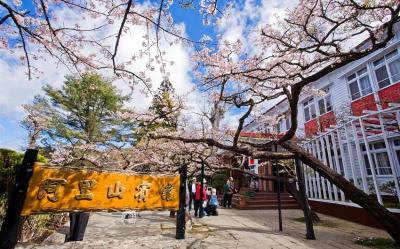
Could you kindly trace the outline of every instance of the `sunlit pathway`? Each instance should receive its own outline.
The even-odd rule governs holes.
[[[204,222],[209,228],[216,232],[211,232],[209,237],[203,240],[203,244],[208,248],[217,248],[212,246],[218,245],[222,248],[363,248],[353,243],[354,239],[359,236],[366,237],[389,237],[383,230],[375,229],[349,222],[322,215],[319,216],[325,220],[328,220],[338,225],[334,228],[328,227],[315,226],[317,240],[311,241],[305,239],[305,225],[292,219],[301,217],[302,213],[300,210],[283,210],[283,232],[278,232],[278,215],[276,210],[222,210],[222,214],[224,218],[220,219],[207,218]]]
[[[338,226],[334,227],[315,227],[317,240],[309,241],[304,239],[305,229],[305,224],[292,220],[302,216],[301,210],[283,210],[283,232],[278,232],[277,210],[250,210],[220,209],[220,215],[216,217],[206,217],[202,219],[193,219],[193,226],[188,225],[185,240],[175,240],[175,220],[168,217],[169,212],[142,212],[141,217],[125,220],[121,213],[96,213],[91,216],[84,241],[80,242],[63,243],[64,235],[60,233],[53,234],[43,245],[19,245],[17,248],[150,248],[264,248],[363,248],[353,243],[354,239],[359,236],[366,237],[389,237],[384,231],[321,215],[322,219],[328,219]]]

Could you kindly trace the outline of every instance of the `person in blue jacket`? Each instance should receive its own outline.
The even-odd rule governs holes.
[[[207,206],[205,210],[207,214],[207,216],[214,215],[212,216],[217,216],[218,214],[217,209],[218,203],[218,199],[216,194],[216,190],[214,187],[211,191],[211,195]]]

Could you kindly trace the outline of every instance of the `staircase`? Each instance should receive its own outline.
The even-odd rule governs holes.
[[[248,210],[258,210],[277,209],[278,207],[277,193],[267,192],[256,192],[256,195],[253,197],[246,197],[245,205],[241,206],[239,204],[239,198],[242,197],[238,194],[234,194],[232,200],[232,206],[239,209]],[[298,209],[300,208],[295,200],[292,196],[285,192],[286,193],[281,193],[281,209]]]

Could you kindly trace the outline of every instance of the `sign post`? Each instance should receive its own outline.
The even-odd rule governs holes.
[[[281,203],[281,198],[280,191],[281,193],[280,185],[281,187],[280,178],[280,166],[278,165],[278,161],[279,160],[275,159],[276,172],[277,176],[277,192],[278,210],[278,217],[279,227],[279,231],[282,231],[282,220]],[[274,146],[275,148],[275,152],[277,152],[277,145],[275,142]]]
[[[0,249],[10,249],[14,248],[17,242],[18,230],[20,225],[21,219],[20,215],[23,208],[24,203],[27,192],[29,181],[32,176],[33,172],[33,166],[38,154],[38,150],[28,149],[25,154],[19,173],[16,178],[16,182],[13,191],[12,191],[5,218],[2,225],[0,232]]]
[[[199,204],[200,202],[199,213],[199,218],[203,218],[204,216],[203,197],[204,199],[203,193],[204,195],[203,189],[204,191],[204,169],[205,165],[203,160],[202,159],[201,170],[201,180],[200,193],[200,197]]]
[[[86,228],[89,218],[89,213],[84,212],[81,212],[77,213],[69,213],[70,223],[70,227],[69,234],[66,235],[65,242],[74,241],[81,241],[83,240]]]
[[[179,210],[177,215],[176,230],[176,239],[184,239],[185,237],[185,226],[186,222],[185,219],[186,207],[185,209],[186,201],[186,188],[187,170],[187,166],[188,165],[184,164],[180,167],[179,171],[180,175],[179,202]]]

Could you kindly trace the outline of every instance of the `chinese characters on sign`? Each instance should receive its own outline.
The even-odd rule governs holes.
[[[124,191],[125,193],[126,188],[121,185],[121,182],[117,181],[114,186],[114,188],[112,185],[108,186],[107,197],[110,198],[118,197],[120,199],[124,198],[123,197]]]
[[[28,215],[32,213],[39,213],[49,211],[56,212],[75,211],[80,210],[84,211],[107,210],[113,211],[135,209],[173,209],[177,210],[179,207],[179,188],[175,187],[180,185],[179,175],[141,175],[118,172],[110,172],[82,171],[69,169],[41,168],[36,164],[34,168],[34,173],[29,183],[28,192],[23,208],[22,215]]]
[[[139,201],[137,202],[143,201],[141,202],[146,202],[146,201],[148,197],[150,187],[151,189],[152,184],[145,182],[144,181],[143,183],[139,185],[135,188],[138,192],[133,196]]]
[[[66,184],[66,180],[64,179],[53,179],[49,178],[51,179],[46,179],[43,181],[39,187],[39,189],[37,197],[40,201],[41,200],[47,195],[47,199],[52,202],[56,202],[59,200],[58,191],[59,187]]]
[[[39,200],[43,199],[47,192],[48,196],[47,197],[49,201],[54,202],[58,202],[58,188],[62,185],[66,184],[66,179],[44,179],[40,185],[37,197]],[[95,180],[80,180],[79,183],[79,191],[81,192],[74,197],[78,200],[93,200],[93,193],[90,192],[97,183]],[[150,189],[152,184],[145,182],[141,183],[134,189],[138,192],[133,196],[139,202],[146,202]],[[112,198],[117,197],[122,200],[123,194],[126,189],[125,186],[124,188],[118,180],[113,187],[112,185],[108,186],[107,194],[107,198]],[[172,184],[168,184],[164,187],[163,187],[160,193],[161,199],[169,201],[174,199],[171,191],[176,187]],[[54,194],[50,197],[49,194]]]
[[[79,194],[74,197],[78,200],[82,200],[83,199],[88,200],[92,200],[93,198],[93,194],[90,192],[97,182],[94,180],[82,180],[79,182],[79,186],[80,194]]]
[[[161,196],[162,200],[170,201],[174,200],[174,193],[172,192],[175,187],[175,186],[169,183],[170,184],[168,184],[161,189]]]

